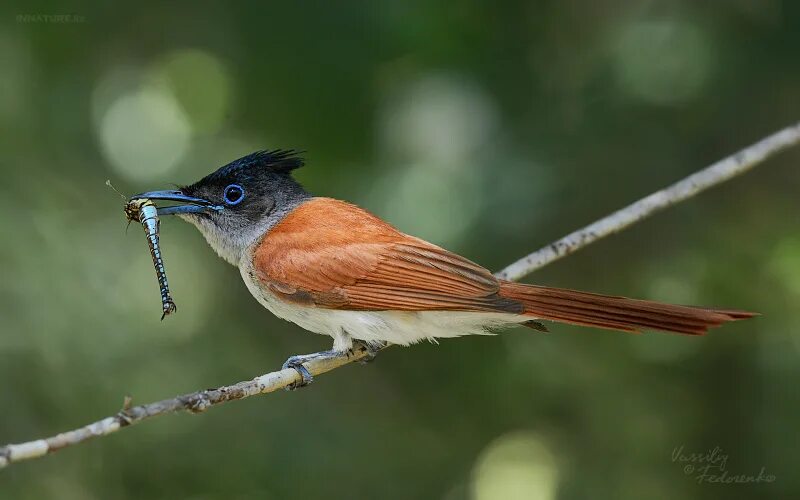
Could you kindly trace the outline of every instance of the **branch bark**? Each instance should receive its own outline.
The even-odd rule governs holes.
[[[620,231],[660,210],[689,198],[709,188],[750,170],[771,156],[800,142],[800,122],[771,135],[752,145],[662,190],[658,191],[531,254],[508,266],[496,275],[502,279],[516,280],[601,238]],[[199,413],[222,403],[268,393],[300,383],[302,378],[295,369],[288,368],[262,375],[251,380],[217,388],[194,392],[153,403],[130,407],[127,402],[118,413],[80,428],[42,439],[0,447],[0,469],[14,463],[39,457],[99,436],[111,434],[123,428],[157,416],[184,411]],[[312,375],[316,376],[370,356],[363,348],[349,355],[308,361],[305,366]]]

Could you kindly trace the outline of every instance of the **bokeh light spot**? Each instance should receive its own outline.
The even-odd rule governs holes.
[[[692,25],[676,21],[640,21],[627,26],[617,41],[614,51],[615,68],[621,87],[627,92],[638,99],[652,103],[665,105],[681,103],[696,96],[708,79],[711,69],[712,60],[709,40],[701,30]]]
[[[783,240],[776,246],[768,265],[773,274],[780,279],[786,289],[796,297],[800,297],[800,238],[796,237],[791,237]]]
[[[458,176],[453,176],[450,171],[435,164],[416,164],[398,168],[384,176],[376,186],[371,196],[370,206],[383,206],[381,214],[395,224],[411,234],[442,244],[454,243],[466,233],[480,215],[485,196],[482,186],[480,171],[471,166],[465,166],[467,171]]]
[[[384,206],[381,214],[408,232],[441,244],[453,243],[473,226],[485,204],[484,170],[487,165],[481,161],[481,152],[496,134],[499,119],[496,107],[487,94],[476,84],[460,76],[442,73],[423,75],[396,89],[386,100],[379,116],[381,136],[381,155],[390,166],[373,190],[371,206]]]
[[[168,53],[154,67],[151,76],[158,82],[166,85],[185,111],[195,132],[210,134],[220,129],[229,111],[231,102],[231,78],[228,70],[218,58],[206,52],[195,49],[188,49]]]
[[[454,164],[468,160],[469,155],[486,143],[497,123],[497,111],[491,100],[478,86],[467,80],[453,75],[433,74],[424,76],[404,87],[389,99],[382,113],[382,143],[388,153],[410,161],[430,161],[446,164]]]
[[[551,453],[536,434],[522,431],[507,434],[495,440],[479,456],[472,473],[472,499],[477,500],[551,500],[555,498],[558,480],[558,471],[554,458]]]
[[[115,100],[105,112],[101,121],[99,133],[102,149],[111,166],[121,175],[133,181],[147,181],[163,179],[164,174],[171,172],[185,154],[189,146],[191,137],[191,127],[184,112],[171,94],[155,86],[145,86],[137,90],[122,95]]]

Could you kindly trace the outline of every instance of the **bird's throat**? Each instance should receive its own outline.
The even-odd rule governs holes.
[[[233,220],[222,217],[218,217],[189,214],[179,216],[194,225],[203,235],[208,243],[222,259],[235,266],[239,266],[248,249],[263,237],[276,225],[293,210],[311,198],[306,196],[294,198],[275,205],[273,209],[258,220],[254,222],[241,223],[241,219]]]

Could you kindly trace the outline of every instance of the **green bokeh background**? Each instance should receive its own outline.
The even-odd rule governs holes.
[[[278,367],[288,355],[329,348],[329,340],[272,317],[247,292],[236,269],[217,258],[194,229],[174,219],[162,222],[162,245],[179,314],[160,323],[158,292],[141,228],[125,229],[121,199],[103,184],[109,178],[125,194],[187,183],[252,150],[277,147],[304,149],[309,164],[296,175],[314,193],[351,200],[413,233],[496,269],[582,225],[739,149],[800,117],[800,5],[778,0],[688,1],[374,2],[250,2],[212,6],[203,3],[5,2],[0,8],[0,263],[0,443],[24,441],[76,427],[118,411],[126,394],[141,403],[253,377]],[[787,498],[800,496],[798,414],[800,267],[800,149],[793,149],[758,169],[533,274],[530,282],[669,301],[746,308],[764,315],[700,338],[653,334],[636,336],[556,325],[549,336],[518,329],[496,337],[465,338],[387,351],[372,365],[346,367],[320,378],[311,389],[237,402],[202,414],[165,417],[0,473],[0,499],[386,498],[390,499]],[[757,485],[699,484],[671,455],[681,445],[688,454],[720,448],[728,455],[727,474],[757,475],[763,466],[776,481]],[[36,14],[72,14],[70,18],[40,18]]]

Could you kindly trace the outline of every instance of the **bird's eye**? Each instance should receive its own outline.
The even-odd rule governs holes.
[[[223,197],[226,204],[231,205],[235,205],[241,202],[244,198],[244,191],[242,187],[236,184],[232,184],[227,186],[224,190]]]

